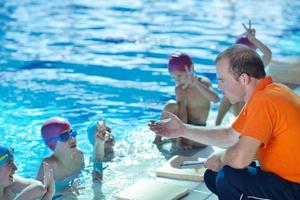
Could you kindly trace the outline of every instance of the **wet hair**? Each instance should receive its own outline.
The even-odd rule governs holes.
[[[217,56],[215,63],[217,63],[221,60],[226,58],[229,59],[229,71],[232,73],[236,80],[244,73],[250,76],[251,77],[258,79],[264,78],[266,75],[263,62],[261,58],[257,52],[249,48],[242,45],[233,45],[227,49]]]

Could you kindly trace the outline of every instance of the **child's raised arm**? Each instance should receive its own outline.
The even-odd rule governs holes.
[[[249,27],[247,27],[244,23],[242,24],[246,31],[248,39],[263,53],[262,59],[265,67],[269,65],[270,62],[272,57],[272,53],[270,49],[268,47],[255,37],[256,31],[256,30],[251,27],[251,20],[249,20]]]

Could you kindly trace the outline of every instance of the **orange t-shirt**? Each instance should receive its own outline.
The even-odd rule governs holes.
[[[273,83],[271,77],[266,77],[258,83],[252,95],[231,127],[239,132],[243,136],[247,136],[255,138],[263,143],[256,155],[262,170],[271,172],[287,180],[300,183],[300,98],[287,87],[281,84]]]

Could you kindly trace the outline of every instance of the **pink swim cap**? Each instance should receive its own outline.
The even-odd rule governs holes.
[[[170,73],[174,71],[182,71],[186,72],[185,67],[186,65],[189,70],[190,70],[193,64],[193,63],[191,59],[186,53],[181,52],[178,52],[174,53],[170,56],[168,65],[168,69]]]
[[[237,37],[235,44],[241,44],[246,46],[254,50],[258,49],[257,48],[249,39],[248,40],[247,33],[243,33],[243,34]]]
[[[65,119],[60,117],[52,117],[47,120],[44,123],[41,128],[41,135],[47,147],[49,147],[53,152],[55,148],[57,143],[57,140],[53,140],[49,142],[47,142],[47,141],[60,135],[60,133],[64,132],[66,130],[71,128],[71,124]]]

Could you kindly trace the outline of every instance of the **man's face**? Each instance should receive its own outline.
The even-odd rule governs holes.
[[[229,59],[225,58],[219,60],[216,65],[216,72],[218,79],[218,87],[229,100],[232,104],[233,104],[244,101],[245,91],[246,93],[245,88],[243,84],[241,83],[240,79],[236,80],[233,75],[229,70]]]

